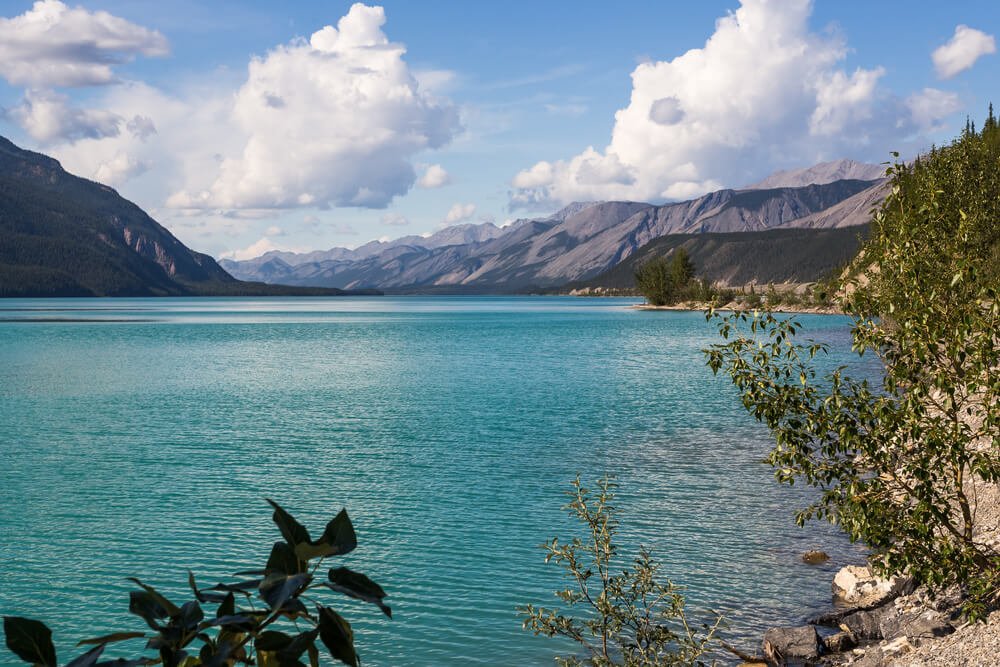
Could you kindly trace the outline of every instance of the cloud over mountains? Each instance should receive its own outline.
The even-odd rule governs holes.
[[[633,72],[630,103],[616,113],[610,143],[601,151],[590,146],[572,158],[539,162],[515,175],[510,196],[512,208],[546,207],[578,200],[673,200],[691,197],[730,184],[752,181],[750,170],[786,167],[864,151],[877,136],[880,150],[891,140],[901,141],[956,109],[957,97],[931,88],[902,101],[878,86],[886,71],[882,67],[843,69],[849,47],[837,33],[811,31],[809,21],[813,4],[807,0],[744,0],[737,10],[719,19],[705,45],[669,60],[640,63]]]

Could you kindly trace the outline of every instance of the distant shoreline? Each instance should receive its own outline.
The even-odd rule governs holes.
[[[713,307],[710,303],[689,303],[659,306],[644,303],[629,306],[630,309],[652,311],[706,311]],[[806,306],[798,307],[785,307],[779,306],[770,310],[775,313],[802,314],[844,315],[843,311],[834,307]],[[730,311],[741,309],[738,304],[730,303],[715,307],[715,310]],[[762,310],[761,307],[755,310]]]

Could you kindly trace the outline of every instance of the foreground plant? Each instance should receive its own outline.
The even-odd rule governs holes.
[[[853,350],[876,355],[882,374],[875,384],[850,378],[842,368],[818,379],[813,357],[827,350],[821,345],[796,343],[801,324],[766,313],[710,314],[725,341],[706,351],[711,370],[728,374],[741,394],[744,406],[771,430],[776,443],[768,458],[779,481],[790,484],[799,479],[822,490],[817,501],[797,514],[799,524],[813,517],[827,518],[873,549],[872,563],[883,575],[909,574],[935,592],[956,584],[967,592],[965,611],[975,619],[1000,602],[1000,550],[982,531],[999,528],[977,522],[977,499],[1000,480],[1000,187],[1000,130],[991,112],[981,133],[970,126],[957,141],[911,164],[891,167],[892,191],[873,221],[872,235],[846,279],[842,307],[853,319]]]
[[[599,480],[596,490],[585,488],[577,477],[570,492],[571,501],[565,508],[586,528],[586,536],[561,545],[556,537],[542,546],[547,551],[546,562],[554,561],[563,567],[573,586],[555,594],[568,608],[581,607],[581,617],[566,615],[557,610],[528,605],[518,609],[524,617],[523,627],[537,635],[566,637],[581,645],[587,657],[570,656],[556,657],[558,664],[606,666],[701,665],[715,637],[722,618],[716,617],[713,624],[692,628],[687,619],[682,589],[670,581],[658,579],[660,565],[643,546],[629,568],[619,571],[615,537],[618,527],[613,501],[616,485],[608,476]]]
[[[129,611],[144,620],[150,631],[113,633],[79,642],[79,646],[94,646],[85,653],[68,663],[67,667],[132,667],[161,664],[165,667],[226,667],[236,665],[258,665],[262,667],[286,667],[321,664],[317,638],[335,660],[354,666],[360,665],[350,624],[339,613],[305,595],[321,587],[376,605],[386,616],[391,617],[384,590],[366,576],[343,567],[330,569],[322,579],[316,575],[325,558],[344,555],[357,548],[356,534],[345,509],[328,522],[321,536],[314,541],[307,530],[275,502],[268,500],[274,509],[273,519],[284,539],[274,544],[264,569],[236,573],[242,580],[199,590],[194,575],[189,573],[189,586],[195,598],[178,606],[151,587],[134,578],[130,578],[140,589],[130,593]],[[49,628],[40,621],[17,617],[3,617],[6,646],[22,660],[35,666],[54,667],[58,664]],[[103,652],[110,643],[146,638],[145,649],[156,656],[100,661]],[[202,605],[217,605],[213,614],[207,615]],[[255,597],[263,603],[259,608],[254,602]]]

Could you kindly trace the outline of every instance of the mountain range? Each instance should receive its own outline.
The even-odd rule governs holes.
[[[22,149],[0,136],[0,296],[131,296],[344,294],[345,290],[365,292],[501,292],[550,291],[578,286],[630,287],[636,262],[686,246],[705,277],[724,283],[813,281],[846,262],[857,250],[861,231],[887,190],[881,167],[844,160],[779,173],[744,189],[722,189],[688,201],[659,204],[619,201],[573,203],[550,216],[517,220],[501,227],[491,223],[455,225],[431,234],[308,253],[274,252],[246,261],[221,260],[189,249],[142,210],[109,187],[68,173],[51,157]]]
[[[796,171],[780,172],[756,185],[739,190],[724,189],[687,201],[658,205],[639,202],[577,202],[548,217],[518,220],[501,228],[491,223],[450,227],[426,237],[410,236],[387,242],[373,242],[354,249],[339,248],[304,254],[274,252],[246,261],[222,260],[221,265],[237,278],[287,284],[348,288],[371,287],[398,292],[421,291],[526,291],[586,282],[616,267],[652,241],[671,235],[753,233],[776,229],[832,229],[866,224],[885,193],[882,167],[843,160]],[[814,280],[823,276],[797,271],[786,279]],[[746,271],[733,269],[731,276],[746,275]],[[809,266],[818,267],[827,263],[810,260]],[[845,175],[865,178],[839,178]]]
[[[344,294],[342,290],[319,287],[286,287],[237,280],[218,265],[212,257],[189,249],[139,207],[126,200],[110,187],[69,174],[51,157],[22,149],[0,136],[0,296],[138,296]]]

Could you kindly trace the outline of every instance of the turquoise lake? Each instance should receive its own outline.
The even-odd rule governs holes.
[[[674,582],[687,586],[691,615],[709,606],[726,614],[729,640],[751,646],[772,625],[795,623],[829,605],[831,573],[860,553],[828,525],[794,526],[793,513],[810,491],[779,486],[761,460],[770,446],[767,433],[745,413],[727,379],[711,376],[700,350],[716,340],[702,313],[636,311],[632,300],[561,297],[388,297],[327,299],[0,300],[0,613],[38,618],[52,626],[63,663],[77,640],[113,631],[144,629],[143,621],[127,613],[130,575],[184,600],[188,567],[207,586],[241,569],[261,567],[277,534],[264,498],[275,498],[315,532],[342,507],[348,508],[359,536],[359,548],[342,562],[369,575],[388,591],[394,619],[384,619],[372,605],[328,596],[352,623],[365,665],[548,665],[565,644],[524,633],[515,607],[527,603],[551,605],[564,579],[538,546],[551,536],[569,537],[578,532],[563,511],[564,493],[577,472],[588,482],[608,472],[619,477],[623,554],[648,544]],[[847,319],[834,316],[800,316],[807,333],[840,351],[829,363],[851,363]],[[801,564],[802,551],[822,547],[834,557],[823,567]],[[19,664],[4,650],[0,665]]]

